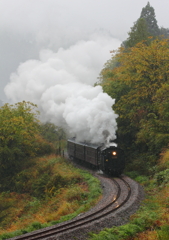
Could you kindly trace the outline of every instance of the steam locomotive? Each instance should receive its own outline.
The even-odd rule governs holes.
[[[95,145],[87,143],[78,142],[77,143],[75,139],[68,139],[67,144],[67,150],[69,157],[83,164],[86,164],[90,166],[90,167],[94,167],[98,169],[103,171],[103,172],[112,176],[117,176],[121,175],[124,169],[125,165],[124,153],[123,150],[115,146],[104,147],[104,146]]]

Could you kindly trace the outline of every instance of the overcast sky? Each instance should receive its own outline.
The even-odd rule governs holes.
[[[91,85],[95,82],[104,64],[111,56],[110,51],[118,48],[123,40],[127,39],[127,34],[135,21],[139,18],[142,8],[146,6],[147,0],[86,0],[0,0],[0,99],[5,100],[4,88],[10,81],[10,74],[17,71],[19,64],[25,62],[30,59],[38,59],[42,49],[50,49],[63,65],[66,62],[64,71],[72,76],[76,74],[76,78],[81,77],[83,72],[72,70],[70,63],[72,58],[75,68],[80,61],[81,68],[87,67],[89,71],[85,70],[86,77],[91,78]],[[155,8],[156,17],[159,26],[169,28],[169,13],[168,15],[169,4],[169,0],[151,0],[150,5]],[[91,40],[93,45],[89,47]],[[86,81],[90,82],[90,79]]]

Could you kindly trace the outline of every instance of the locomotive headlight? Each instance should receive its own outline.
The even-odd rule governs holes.
[[[112,151],[112,155],[115,156],[117,155],[117,152],[116,151]]]

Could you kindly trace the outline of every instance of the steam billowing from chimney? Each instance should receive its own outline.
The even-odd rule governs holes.
[[[16,73],[11,74],[11,82],[7,84],[4,90],[7,97],[14,102],[23,101],[30,101],[37,104],[41,113],[41,117],[43,121],[49,121],[65,129],[68,133],[70,137],[76,137],[78,141],[85,141],[93,143],[104,143],[115,139],[117,127],[116,120],[117,116],[112,109],[112,107],[115,101],[103,91],[101,86],[92,87],[96,80],[98,72],[96,70],[100,71],[103,63],[95,56],[100,55],[105,63],[109,56],[103,57],[105,52],[109,52],[112,43],[106,44],[104,39],[100,41],[82,41],[66,50],[60,48],[57,53],[54,53],[50,50],[42,50],[40,53],[40,60],[29,60],[19,66]]]

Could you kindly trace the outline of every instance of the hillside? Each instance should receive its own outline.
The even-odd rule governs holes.
[[[95,205],[101,195],[100,182],[88,173],[84,171],[76,169],[64,159],[58,156],[52,155],[34,159],[31,166],[19,173],[15,183],[16,191],[8,191],[0,193],[0,206],[1,210],[0,215],[0,239],[7,239],[11,237],[23,234],[38,229],[53,225],[60,222],[65,221],[74,217],[82,212],[87,211],[91,206]]]

